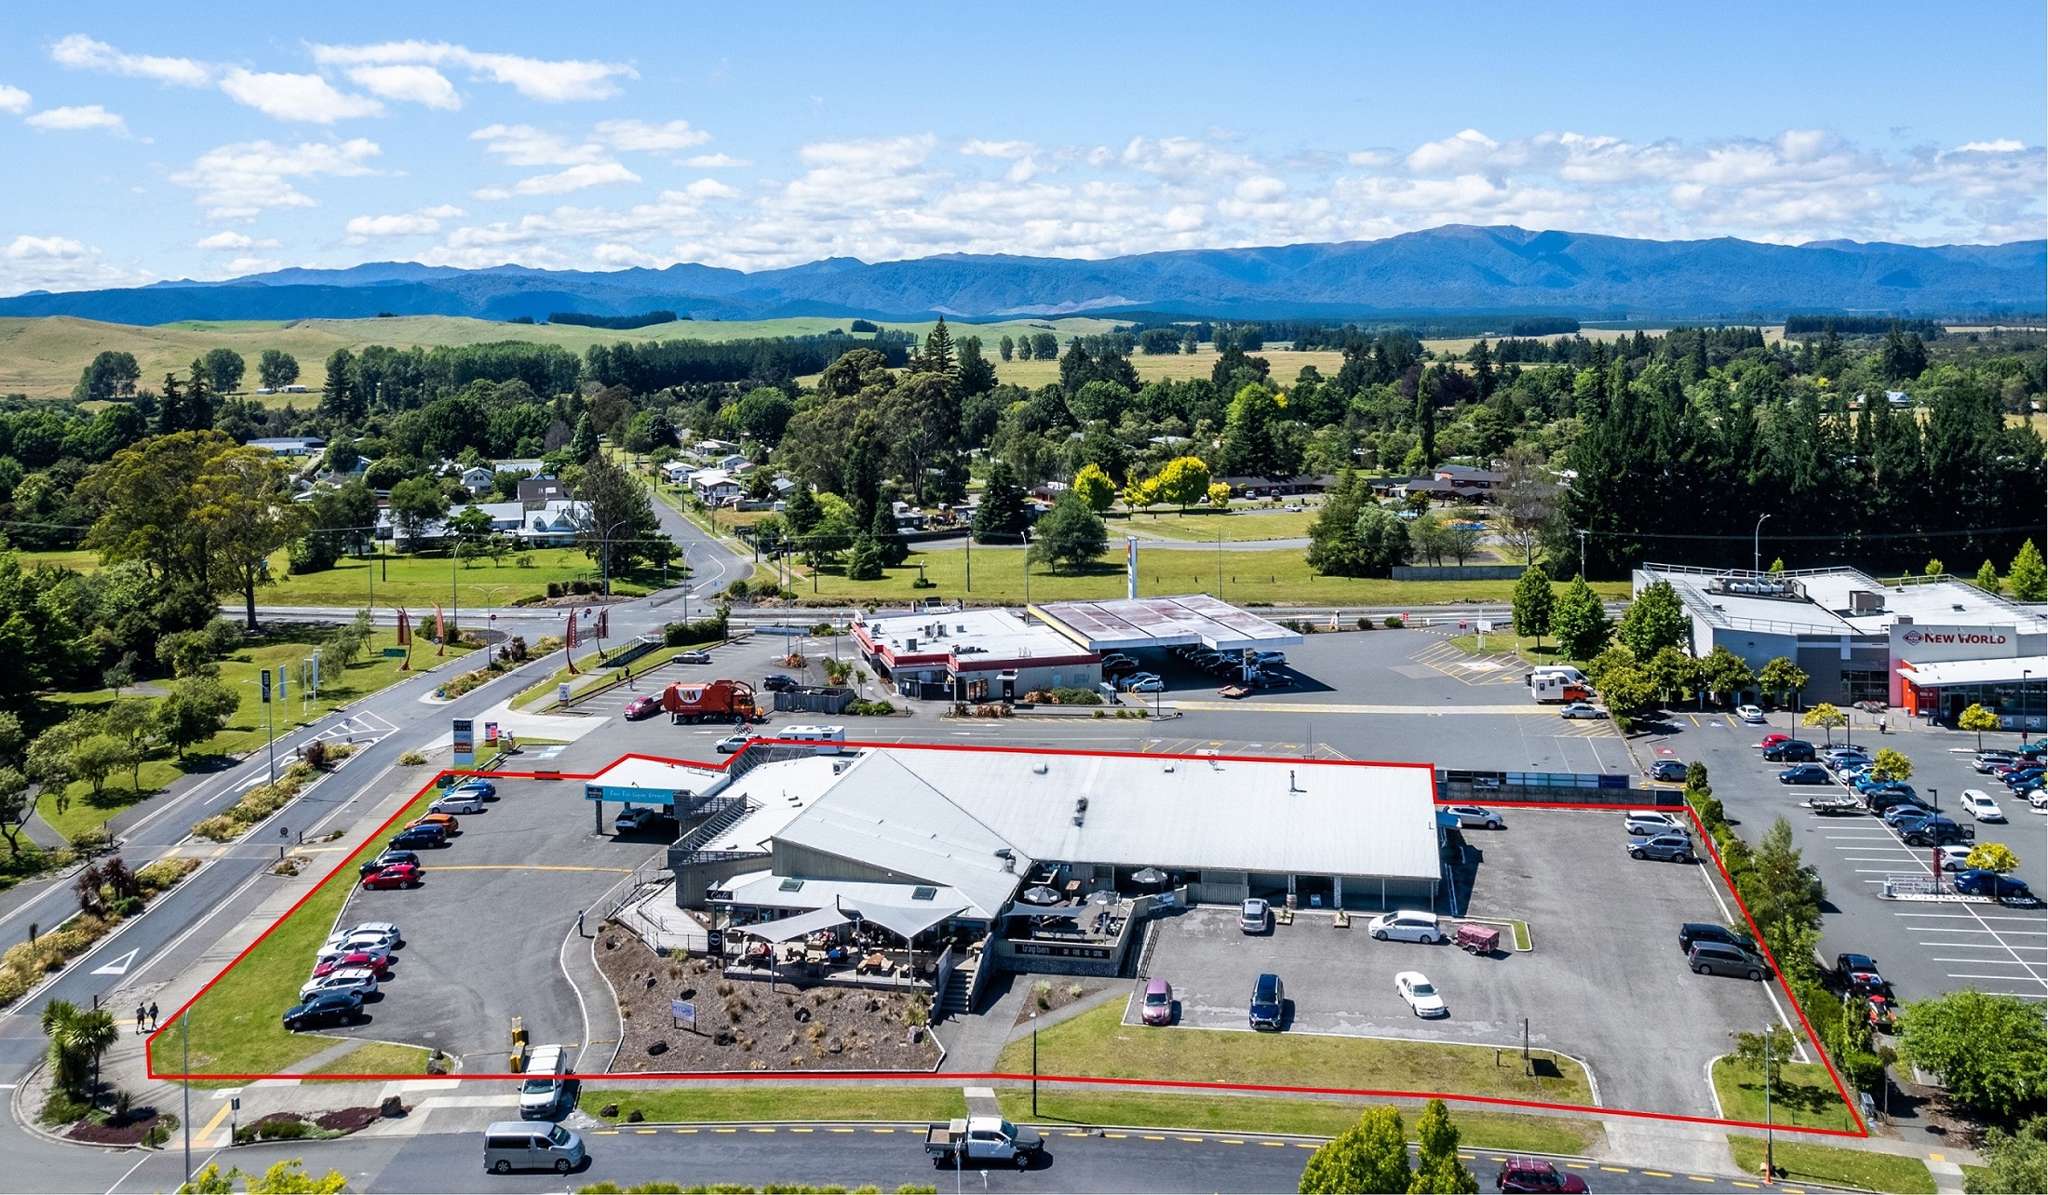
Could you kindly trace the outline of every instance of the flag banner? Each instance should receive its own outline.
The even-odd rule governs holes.
[[[412,643],[409,614],[402,608],[397,611],[397,620],[396,641],[398,645],[409,647]]]
[[[573,609],[568,612],[567,617],[564,643],[565,659],[568,672],[573,675],[578,671],[574,663],[573,653],[578,643],[578,622],[576,613]]]
[[[435,609],[435,636],[438,645],[436,655],[445,655],[447,643],[447,629],[442,607],[436,602]]]
[[[271,688],[272,690],[271,675],[266,667],[260,673],[261,702],[268,705],[272,699]]]

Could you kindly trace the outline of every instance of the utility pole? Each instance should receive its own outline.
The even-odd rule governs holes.
[[[260,671],[261,698],[264,709],[266,728],[266,749],[268,765],[268,783],[275,784],[277,778],[275,765],[274,742],[274,719],[272,713],[271,673],[267,666]]]
[[[1761,572],[1760,555],[1760,531],[1764,521],[1771,517],[1770,513],[1763,513],[1758,519],[1753,530],[1753,572]]]
[[[190,1018],[189,1013],[179,1016],[183,1057],[182,1071],[184,1076],[182,1081],[183,1095],[183,1115],[181,1121],[183,1133],[183,1154],[185,1185],[189,1188],[193,1173],[191,1145],[190,1077],[189,1042],[189,1024]]]
[[[1589,531],[1579,528],[1576,532],[1579,541],[1580,555],[1580,562],[1579,577],[1584,578],[1586,571],[1586,538]]]
[[[1035,1119],[1039,1115],[1038,1094],[1038,1047],[1037,1010],[1035,1004],[1031,1011],[1032,1033],[1032,1114]]]
[[[1772,1097],[1772,1057],[1775,1048],[1774,1027],[1767,1024],[1765,1031],[1765,1047],[1764,1054],[1767,1138],[1766,1136],[1765,1182],[1771,1182],[1775,1179],[1774,1149],[1774,1127]]]

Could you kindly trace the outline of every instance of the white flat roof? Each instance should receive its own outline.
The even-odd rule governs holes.
[[[837,828],[850,823],[895,823],[918,834],[921,844],[904,843],[906,858],[876,862],[913,875],[927,835],[982,849],[1000,839],[1018,855],[1020,872],[1030,859],[1182,869],[1437,879],[1440,873],[1431,768],[1408,766],[991,751],[870,748],[838,780],[804,820],[811,829]],[[942,825],[923,824],[933,796],[958,809]],[[985,905],[975,885],[962,876],[925,875],[928,880],[953,883]],[[980,853],[963,853],[975,874],[989,866]],[[849,839],[840,853],[863,857]],[[1075,826],[1076,800],[1089,802]]]
[[[620,761],[593,777],[587,784],[613,789],[640,789],[668,793],[683,791],[700,794],[726,778],[722,771],[697,765],[635,758]]]
[[[960,611],[869,615],[860,620],[871,642],[895,656],[920,655],[945,655],[957,658],[963,665],[978,662],[1076,659],[1090,654],[1066,636],[1044,623],[1028,621],[1014,611],[999,609],[976,609]]]
[[[1033,606],[1031,611],[1063,631],[1069,638],[1094,650],[1162,647],[1197,643],[1214,650],[1236,650],[1301,643],[1301,634],[1206,594],[1097,601],[1065,601]]]
[[[1957,685],[2010,683],[2022,681],[2022,671],[2029,675],[2024,679],[2048,684],[2048,654],[2034,656],[1946,661],[1900,666],[1899,673],[1921,687],[1933,687]]]
[[[706,851],[769,853],[774,836],[831,785],[834,764],[843,761],[837,757],[816,755],[758,765],[732,781],[720,795],[742,797],[755,807],[711,840],[699,844],[698,849]]]

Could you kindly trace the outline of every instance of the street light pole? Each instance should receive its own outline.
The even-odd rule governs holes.
[[[1037,1010],[1034,1005],[1031,1013],[1032,1029],[1032,1114],[1035,1119],[1039,1115],[1038,1092],[1038,1049]]]
[[[1759,517],[1753,530],[1753,572],[1761,572],[1760,555],[1760,531],[1764,521],[1771,517],[1768,512]]]
[[[1764,1064],[1765,1070],[1766,1122],[1767,1128],[1765,1177],[1767,1182],[1775,1180],[1774,1152],[1774,1128],[1772,1094],[1772,1057],[1775,1048],[1774,1027],[1767,1025],[1765,1032]]]

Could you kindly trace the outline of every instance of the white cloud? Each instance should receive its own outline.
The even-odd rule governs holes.
[[[596,186],[640,181],[640,177],[618,162],[601,162],[572,166],[557,172],[529,177],[514,184],[510,191],[516,195],[540,195],[561,194]],[[486,188],[491,194],[487,196],[481,190],[478,197],[503,198],[502,189]]]
[[[1256,176],[1239,181],[1235,189],[1235,194],[1238,199],[1250,202],[1265,202],[1275,199],[1287,190],[1287,184],[1280,179],[1270,176]]]
[[[385,109],[376,99],[340,92],[319,75],[286,73],[253,72],[233,67],[222,80],[221,88],[231,99],[281,120],[326,124],[345,119],[381,115]]]
[[[1178,180],[1186,180],[1211,176],[1249,173],[1258,169],[1260,164],[1250,156],[1197,139],[1179,136],[1151,139],[1140,136],[1131,138],[1119,155],[1122,163],[1147,173]]]
[[[380,147],[369,139],[357,138],[342,142],[306,142],[291,147],[263,140],[222,145],[201,155],[187,168],[170,175],[171,182],[197,191],[197,203],[210,217],[222,219],[250,218],[270,208],[315,206],[315,201],[295,188],[291,180],[322,176],[345,177],[374,173],[368,162],[380,154]]]
[[[32,127],[44,130],[66,131],[104,130],[126,135],[127,130],[124,120],[120,115],[108,111],[100,105],[57,107],[38,112],[26,118],[25,123]]]
[[[445,204],[406,213],[356,216],[346,222],[345,232],[348,243],[359,244],[378,238],[429,235],[439,232],[443,221],[464,215],[463,208]]]
[[[684,160],[683,164],[694,168],[709,169],[742,168],[752,165],[750,161],[733,157],[724,153],[716,153],[695,155]]]
[[[63,236],[49,236],[45,237],[23,234],[15,237],[2,252],[9,261],[58,260],[71,260],[86,256],[90,251],[81,242]]]
[[[358,66],[347,70],[347,77],[358,86],[384,99],[414,103],[435,109],[453,110],[461,108],[461,100],[452,83],[432,66],[412,64]]]
[[[695,199],[730,199],[740,197],[741,191],[719,180],[708,178],[694,180],[683,189],[683,193]]]
[[[513,166],[564,166],[600,161],[604,156],[603,148],[595,144],[573,144],[555,134],[527,125],[493,124],[470,133],[470,139],[485,142],[485,152],[502,158]]]
[[[510,86],[527,98],[547,102],[606,99],[618,93],[614,78],[637,78],[637,71],[625,64],[577,60],[549,60],[478,51],[456,44],[405,41],[360,45],[313,45],[314,60],[322,65],[341,66],[399,64],[465,67],[476,76]]]
[[[54,62],[69,68],[93,70],[149,79],[173,85],[200,87],[210,83],[212,71],[207,65],[189,58],[131,54],[82,34],[72,34],[51,45],[50,56]]]
[[[688,121],[679,119],[657,124],[635,119],[601,121],[595,127],[595,136],[616,150],[649,152],[683,150],[710,140],[710,134],[692,127]]]
[[[634,267],[658,269],[674,263],[674,259],[661,256],[624,243],[607,241],[598,244],[591,250],[591,256],[597,264],[619,268]]]
[[[2026,147],[2023,142],[2011,139],[1998,139],[1990,141],[1978,141],[1968,142],[1958,147],[1956,152],[1967,153],[2005,154],[2023,152]]]
[[[1409,170],[1418,174],[1451,173],[1487,164],[1501,147],[1499,143],[1475,129],[1467,128],[1452,136],[1418,146],[1405,159]]]
[[[1013,160],[1028,157],[1036,147],[1032,142],[1017,140],[995,140],[971,139],[962,145],[960,151],[964,155]]]
[[[1392,150],[1380,149],[1352,151],[1347,156],[1347,160],[1350,165],[1364,167],[1380,167],[1390,164],[1396,157]]]
[[[284,264],[280,259],[250,256],[240,256],[228,261],[223,268],[225,277],[235,277],[269,272],[282,268]]]
[[[0,84],[0,112],[16,114],[26,111],[31,104],[31,96],[29,92],[10,85]]]
[[[206,251],[245,251],[251,249],[276,249],[281,243],[273,238],[255,238],[243,233],[234,231],[220,231],[196,241],[194,247]]]

